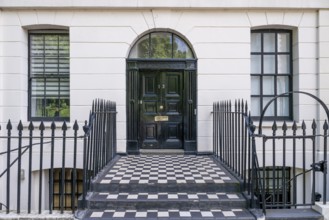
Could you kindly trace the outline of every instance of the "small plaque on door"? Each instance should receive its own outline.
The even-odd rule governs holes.
[[[169,121],[169,117],[167,116],[156,116],[154,117],[154,121],[157,121],[155,122],[160,121]]]

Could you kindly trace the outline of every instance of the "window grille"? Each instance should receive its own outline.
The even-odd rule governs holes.
[[[70,90],[69,86],[70,82],[69,71],[70,66],[69,57],[69,34],[61,32],[57,33],[53,31],[49,33],[31,32],[29,34],[29,119],[34,120],[69,120],[70,112]]]
[[[254,118],[260,117],[262,110],[270,100],[278,95],[292,91],[292,33],[288,30],[257,30],[251,32],[251,113]],[[265,119],[272,119],[275,118],[283,120],[292,118],[292,96],[288,94],[274,101],[269,107],[265,114]]]
[[[64,180],[64,185],[62,185],[62,171],[59,167],[59,169],[54,169],[54,174],[53,178],[54,182],[53,201],[53,209],[56,210],[60,210],[61,206],[60,204],[61,200],[61,192],[63,186],[64,205],[63,203],[64,210],[72,210],[72,198],[73,182],[74,184],[73,177],[73,169],[65,169]],[[81,196],[83,191],[83,170],[76,169],[76,174],[77,178],[76,180],[76,184],[75,201],[74,203],[77,207],[79,195],[80,196]],[[76,206],[75,209],[77,208]]]

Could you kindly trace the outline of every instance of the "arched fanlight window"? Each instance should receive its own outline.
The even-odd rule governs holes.
[[[154,32],[144,36],[140,39],[137,42],[133,47],[129,55],[129,58],[153,59],[193,59],[194,55],[191,49],[188,45],[183,39],[176,35],[172,33],[164,32]]]

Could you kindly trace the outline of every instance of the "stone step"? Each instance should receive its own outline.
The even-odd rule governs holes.
[[[219,164],[210,156],[201,156],[176,154],[164,154],[150,155],[132,155],[121,157],[105,169],[92,184],[92,190],[87,197],[87,206],[88,210],[82,214],[83,219],[155,219],[256,219],[246,208],[248,204],[241,191],[241,183]]]
[[[222,184],[214,183],[203,183],[205,184],[187,183],[183,184],[171,183],[170,182],[166,184],[148,183],[150,184],[133,184],[135,183],[128,184],[118,184],[114,183],[110,184],[97,183],[93,185],[93,192],[107,192],[118,193],[122,192],[137,193],[141,192],[142,193],[151,193],[164,192],[171,193],[186,192],[190,193],[213,192],[228,192],[226,193],[235,192],[239,192],[241,191],[239,183],[220,183]]]
[[[129,193],[94,193],[89,199],[88,208],[93,209],[114,209],[118,208],[131,209],[155,209],[159,208],[174,209],[174,208],[181,209],[189,209],[193,208],[204,209],[215,209],[219,207],[246,208],[246,200],[241,194],[231,193],[181,193],[137,193],[133,194]]]
[[[96,220],[100,219],[105,220],[120,219],[124,220],[131,219],[148,219],[146,220],[164,219],[162,220],[168,219],[172,220],[177,219],[203,219],[212,220],[219,219],[217,220],[225,219],[250,220],[254,220],[255,218],[248,210],[244,209],[224,208],[219,209],[187,209],[183,210],[175,209],[143,209],[139,210],[111,209],[102,211],[96,210],[88,210],[86,214],[84,219],[89,220]]]
[[[314,210],[310,208],[299,208],[297,209],[268,209],[267,208],[265,218],[266,216],[266,220],[288,220],[286,219],[293,220],[322,220],[324,219],[322,215]]]

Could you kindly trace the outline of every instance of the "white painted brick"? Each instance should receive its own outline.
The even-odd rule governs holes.
[[[299,58],[316,58],[317,56],[317,44],[315,43],[300,43],[299,46],[299,50],[298,52]]]
[[[323,10],[319,10],[319,26],[329,26],[329,10],[327,9],[321,9]]]
[[[212,148],[213,144],[212,137],[197,137],[197,149],[198,147],[197,151],[200,152],[212,152],[213,146]]]
[[[0,73],[27,73],[28,69],[27,59],[26,58],[16,57],[0,57],[0,67],[3,67],[1,68],[0,69]]]
[[[67,27],[71,26],[72,21],[74,14],[74,12],[70,11],[56,11],[54,23],[56,25],[68,26]]]
[[[21,106],[16,107],[12,107],[6,106],[7,107],[3,107],[1,111],[2,111],[2,119],[6,124],[10,118],[11,122],[16,123],[20,120],[25,121],[27,120],[27,107],[19,107]]]
[[[120,26],[125,26],[129,27],[130,26],[134,29],[137,34],[140,34],[145,31],[149,29],[145,20],[142,13],[144,11],[129,11],[112,10],[108,11],[79,11],[75,12],[71,25],[74,26],[90,26],[94,27],[101,26],[99,27],[114,26],[118,26],[118,21],[120,21]]]
[[[76,120],[79,122],[84,123],[85,119],[89,119],[89,114],[91,110],[91,107],[92,103],[88,103],[87,105],[83,106],[81,106],[71,105],[70,112],[71,112],[72,120]],[[122,105],[117,105],[116,107],[117,113],[116,118],[118,123],[119,122],[126,123],[126,107]]]
[[[1,31],[2,33],[0,36],[0,41],[21,42],[27,42],[27,33],[22,27],[18,26],[0,26]]]
[[[301,20],[303,13],[302,11],[286,11],[284,17],[284,19],[283,24],[286,25],[298,27],[301,21]]]
[[[269,24],[267,22],[266,13],[263,11],[248,11],[248,15],[250,22],[251,27],[255,27],[265,25]]]
[[[18,57],[27,58],[28,55],[27,50],[27,45],[26,43],[18,42],[0,42],[0,48],[2,48],[2,50],[0,50],[0,57]]]
[[[233,42],[236,43],[250,43],[250,28],[232,28],[212,27],[194,27],[187,37],[193,44],[196,43],[210,43],[208,42],[217,43]]]
[[[18,15],[21,22],[21,25],[24,26],[33,25],[38,24],[38,18],[35,10],[30,10],[32,11],[18,11]]]
[[[153,15],[152,10],[145,10],[147,11],[143,11],[141,12],[147,25],[149,29],[151,29],[155,28],[155,23],[153,19]]]
[[[319,27],[319,42],[329,42],[329,26],[325,27]]]
[[[19,74],[0,74],[0,81],[2,84],[0,90],[18,90],[27,91],[28,84],[27,81],[27,75]]]
[[[319,58],[319,72],[322,73],[329,73],[329,58]]]
[[[317,76],[314,74],[300,74],[293,79],[299,81],[299,90],[303,90],[301,91],[312,89],[316,89],[317,87]]]
[[[180,20],[181,15],[182,13],[181,11],[171,10],[165,9],[167,10],[159,9],[154,9],[156,10],[152,10],[152,18],[154,22],[155,28],[168,28],[175,29],[175,28]],[[148,23],[150,23],[149,21]]]
[[[315,11],[304,11],[299,27],[317,27],[317,22],[318,24],[317,19],[318,19],[317,12]]]
[[[275,24],[281,25],[283,23],[284,13],[283,11],[267,11],[266,13],[267,21],[268,25],[277,25]]]
[[[126,57],[128,53],[129,45],[122,43],[71,43],[70,54],[71,52],[71,57],[78,58],[76,57],[95,58],[111,58],[109,57],[115,58]]]
[[[120,153],[124,153],[128,152],[126,150],[126,140],[117,140],[117,152]]]
[[[323,89],[329,89],[329,70],[327,73],[319,74],[319,90],[321,91]]]
[[[126,91],[124,90],[71,90],[70,95],[71,106],[72,105],[83,106],[90,105],[94,99],[99,98],[114,101],[119,105],[125,105],[126,103]]]
[[[130,28],[132,27],[74,27],[70,28],[70,39],[72,43],[81,42],[103,43],[101,42],[110,43],[123,42],[128,44],[132,44],[133,40],[137,37],[136,33]]]
[[[198,132],[198,137],[205,137],[212,136],[213,132],[213,126],[212,121],[198,121],[198,127],[197,134]]]
[[[202,90],[246,90],[250,89],[250,75],[245,75],[199,75],[198,78],[198,87],[199,91]]]
[[[8,26],[19,26],[21,25],[20,22],[19,18],[16,11],[3,11],[2,14],[2,19],[0,21],[0,27],[1,25]]]
[[[319,98],[324,101],[328,106],[329,102],[329,89],[322,89],[320,92]]]
[[[249,57],[246,59],[198,59],[198,74],[246,74],[250,74],[250,61]]]
[[[193,24],[193,26],[197,26],[220,27],[248,27],[250,26],[248,18],[246,13],[242,11],[236,11],[230,10],[226,11],[216,10],[211,10],[213,11],[208,11],[208,13],[204,13],[200,14],[199,11],[184,11],[184,12],[181,17],[179,24],[177,27],[179,29],[183,26],[188,26],[192,27],[191,24]],[[186,30],[186,27],[181,29]]]
[[[313,43],[317,42],[317,28],[298,28],[298,41],[301,43]]]
[[[325,42],[320,42],[319,45],[319,57],[329,58],[329,41]]]
[[[51,25],[55,24],[55,14],[56,12],[52,10],[37,10],[36,12],[37,14],[38,24],[51,24]]]
[[[198,58],[249,58],[250,56],[250,44],[236,43],[218,43],[216,44],[198,44],[194,45],[194,48]]]
[[[16,107],[27,106],[27,91],[11,90],[4,90],[6,91],[2,91],[3,99],[3,104],[4,102],[7,107]]]
[[[215,101],[225,100],[244,99],[246,100],[250,98],[250,90],[200,90],[202,91],[198,91],[198,105],[205,105],[212,106]]]
[[[314,119],[317,118],[317,110],[316,105],[304,104],[306,105],[300,104],[299,105],[299,121],[305,120],[309,121]]]
[[[75,74],[70,76],[70,89],[75,90],[80,90],[87,89],[85,90],[95,89],[104,90],[108,89],[115,90],[121,89],[121,90],[125,89],[126,85],[126,78],[125,74],[117,75],[119,74],[83,74],[81,75]]]
[[[121,139],[122,140],[126,139],[126,123],[124,122],[117,122],[117,139]]]
[[[316,58],[300,58],[298,63],[299,67],[298,72],[301,73],[309,73],[316,74],[317,70],[317,62]]]
[[[210,106],[198,106],[197,111],[197,116],[198,120],[203,121],[207,121],[212,120],[213,116],[212,112],[213,110],[213,106],[211,105],[212,106],[208,105]]]
[[[125,73],[126,71],[126,59],[119,58],[117,59],[106,59],[100,58],[96,59],[82,58],[71,58],[70,63],[70,70],[71,74],[100,74],[104,73],[108,74],[113,73]]]
[[[73,116],[75,121],[76,120],[82,122],[88,119],[89,118],[89,114],[91,110],[91,102],[89,105],[83,106],[77,106],[71,105],[70,108],[70,112],[71,116]]]
[[[301,94],[297,95],[299,96],[298,100],[299,105],[316,105],[317,103],[314,99],[306,95]],[[309,89],[305,89],[302,91],[307,92],[316,96],[318,96],[318,94],[316,90]]]

